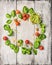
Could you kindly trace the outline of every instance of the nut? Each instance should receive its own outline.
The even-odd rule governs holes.
[[[36,28],[36,31],[39,31],[39,28]]]
[[[34,46],[33,45],[30,41],[30,46]]]
[[[17,43],[17,46],[21,46],[20,43]]]

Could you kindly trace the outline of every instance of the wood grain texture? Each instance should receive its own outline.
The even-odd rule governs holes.
[[[51,23],[51,29],[52,27],[52,21]],[[0,65],[2,65],[2,61],[0,61],[1,64]],[[52,29],[51,32],[52,34]],[[31,64],[33,65],[33,63]],[[18,63],[17,65],[19,65]],[[52,7],[51,6],[51,8],[52,8]],[[1,59],[0,58],[0,60],[1,60]],[[8,65],[9,65],[9,64],[8,63]],[[13,65],[13,64],[12,63],[12,65]],[[15,63],[15,65],[16,65],[16,64]],[[48,64],[47,63],[47,65],[48,65]]]

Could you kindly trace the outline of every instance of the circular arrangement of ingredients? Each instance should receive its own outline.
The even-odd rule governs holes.
[[[14,21],[14,22],[16,26],[20,26],[21,23],[20,20],[17,19],[19,18],[24,21],[29,20],[30,20],[30,21],[33,25],[38,24],[40,27],[41,32],[39,32],[39,28],[37,26],[36,31],[34,34],[36,37],[37,38],[33,41],[35,42],[33,43],[29,40],[28,39],[26,40],[19,39],[17,42],[17,45],[11,43],[11,42],[7,36],[3,36],[3,40],[4,40],[6,45],[8,46],[13,50],[14,50],[15,53],[17,53],[21,50],[19,50],[21,46],[21,48],[22,54],[26,54],[31,55],[33,52],[36,56],[38,51],[37,49],[42,50],[44,50],[44,46],[41,45],[42,39],[43,41],[46,37],[45,33],[46,31],[46,26],[42,21],[42,19],[40,15],[33,10],[35,9],[31,8],[30,9],[26,6],[24,6],[22,10],[22,12],[19,10],[12,10],[10,14],[8,12],[6,15],[7,20],[4,26],[3,25],[4,30],[8,32],[8,36],[13,36],[14,32],[12,28],[11,30],[10,24]],[[23,45],[24,41],[26,46],[23,46]],[[14,20],[11,19],[12,17],[13,19]],[[16,18],[15,19],[15,17],[16,17]],[[29,46],[30,46],[30,47],[29,48]]]

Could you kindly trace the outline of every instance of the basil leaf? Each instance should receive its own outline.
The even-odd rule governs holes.
[[[11,20],[7,20],[6,23],[9,24],[13,21]]]
[[[11,18],[11,15],[7,13],[6,16],[7,18]]]
[[[5,44],[8,46],[8,44],[9,46],[11,42],[9,41],[11,40],[6,40]]]
[[[13,17],[17,16],[16,15],[16,14],[15,10],[12,10],[11,15]]]
[[[29,10],[25,5],[23,8],[23,13],[28,13],[29,11]]]
[[[10,30],[10,26],[6,24],[4,26],[4,30],[8,30],[6,31]]]

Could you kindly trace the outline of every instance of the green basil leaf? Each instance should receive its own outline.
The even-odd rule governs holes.
[[[23,13],[28,13],[29,11],[29,10],[25,5],[23,8]]]
[[[40,44],[40,42],[35,41],[34,44],[34,48],[37,49],[39,48]]]
[[[10,30],[10,26],[6,24],[4,26],[4,30],[8,30],[6,31]]]
[[[30,15],[31,14],[35,13],[33,8],[30,8],[29,11]]]
[[[11,15],[13,17],[17,16],[16,15],[16,14],[15,10],[12,10]]]
[[[6,40],[5,44],[8,46],[9,46],[11,42],[9,41],[11,40]]]
[[[37,55],[37,50],[35,49],[33,49],[34,54]]]
[[[46,38],[46,35],[44,34],[40,34],[39,38],[42,40]]]
[[[11,29],[10,28],[8,36],[12,36],[13,34],[13,30]]]
[[[7,20],[6,23],[9,24],[13,21],[11,20]]]
[[[11,18],[11,15],[7,13],[6,16],[7,18]]]
[[[10,44],[10,48],[13,49],[15,49],[15,45],[14,44]]]
[[[16,45],[14,51],[16,53],[20,52],[19,51],[19,49]]]
[[[17,15],[19,16],[18,17],[21,19],[23,18],[21,13]]]

